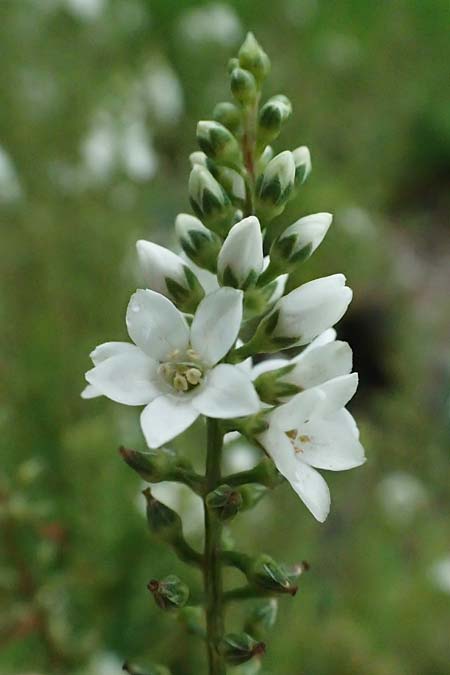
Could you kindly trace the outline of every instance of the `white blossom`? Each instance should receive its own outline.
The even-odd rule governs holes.
[[[129,335],[135,344],[118,343],[100,345],[91,356],[95,367],[86,373],[87,382],[98,392],[124,405],[145,405],[141,418],[141,424],[148,446],[155,449],[182,433],[201,414],[210,417],[226,419],[254,414],[259,410],[259,400],[249,377],[239,367],[219,362],[236,342],[242,318],[242,291],[229,288],[222,288],[206,297],[199,305],[190,328],[185,318],[167,298],[150,290],[138,290],[132,297],[128,307],[126,321]],[[112,351],[112,356],[104,356]]]
[[[336,378],[300,393],[268,414],[269,426],[268,430],[259,436],[259,440],[273,460],[281,474],[285,476],[293,488],[317,520],[323,522],[329,513],[330,505],[330,494],[326,482],[316,469],[338,471],[350,469],[358,466],[365,462],[364,450],[359,440],[359,434],[355,421],[345,406],[356,391],[358,379],[354,373]]]
[[[233,285],[244,289],[251,281],[255,282],[263,269],[263,247],[261,229],[259,221],[255,216],[249,216],[233,226],[224,242],[218,257],[217,267],[219,280],[224,284],[229,277],[234,280]]]

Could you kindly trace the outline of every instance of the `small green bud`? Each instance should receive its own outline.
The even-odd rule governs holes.
[[[259,316],[266,312],[268,308],[276,302],[283,294],[288,274],[283,274],[263,285],[252,288],[246,291],[244,299],[244,316],[245,320]],[[262,280],[266,273],[265,271],[260,279]]]
[[[254,103],[257,95],[257,86],[256,81],[252,73],[241,68],[236,68],[232,71],[231,76],[230,85],[232,94],[239,104],[243,106]]]
[[[271,598],[259,603],[254,607],[245,624],[245,631],[259,639],[264,638],[268,631],[272,629],[276,622],[278,611],[278,600],[275,598]]]
[[[234,213],[234,209],[226,193],[222,187],[205,167],[196,164],[192,169],[189,180],[189,186],[190,202],[196,214],[205,225],[217,233],[225,237],[230,227]]]
[[[284,151],[271,159],[265,168],[257,183],[257,191],[258,209],[263,214],[263,218],[271,219],[280,214],[284,209],[294,185],[295,175],[295,166],[293,156],[290,151]]]
[[[288,364],[288,365],[272,370],[263,373],[256,378],[254,384],[260,399],[266,403],[273,405],[279,405],[285,398],[293,396],[301,391],[301,388],[292,383],[286,381],[282,379],[294,369],[296,364]]]
[[[156,535],[160,539],[168,543],[172,543],[182,536],[182,525],[181,520],[178,514],[168,507],[154,498],[151,492],[150,488],[146,488],[143,492],[147,502],[146,514],[150,531]]]
[[[312,168],[310,152],[307,146],[300,146],[292,152],[294,158],[295,168],[295,182],[296,186],[303,184],[306,180],[311,172]]]
[[[230,102],[221,102],[216,105],[213,111],[213,115],[214,119],[228,129],[231,133],[235,134],[239,131],[241,124],[241,112],[237,106]]]
[[[189,587],[184,583],[175,575],[170,575],[161,580],[152,579],[147,586],[148,590],[152,593],[156,603],[162,610],[172,610],[182,608],[187,602],[189,598]]]
[[[267,76],[270,70],[270,62],[269,58],[257,41],[253,33],[249,32],[238,53],[240,66],[251,72],[259,83]]]
[[[121,447],[119,450],[120,454],[126,463],[147,482],[155,483],[168,480],[176,463],[176,455],[171,451],[164,448],[155,452],[142,453],[134,450]]]
[[[216,273],[217,259],[221,246],[221,240],[216,234],[204,226],[198,218],[189,214],[182,213],[177,216],[175,223],[176,232],[181,246],[186,255],[197,265],[214,273]]]
[[[202,151],[217,162],[228,166],[235,167],[239,166],[241,159],[241,153],[239,144],[237,140],[229,130],[223,125],[215,121],[200,121],[197,126],[197,140]]]
[[[209,510],[215,514],[221,521],[229,520],[235,517],[241,508],[243,500],[240,491],[227,485],[221,485],[207,495],[206,502]]]
[[[246,572],[247,577],[250,583],[265,590],[277,593],[286,593],[294,596],[297,592],[297,587],[293,582],[291,576],[288,575],[282,566],[277,563],[268,555],[263,554],[254,559]]]
[[[266,411],[263,410],[251,416],[234,419],[232,422],[233,429],[238,430],[242,435],[252,438],[250,437],[256,436],[264,432],[268,427],[268,422],[266,416]]]
[[[215,164],[212,160],[208,160],[207,167],[211,173],[221,185],[234,205],[238,207],[242,207],[246,199],[246,188],[244,178],[236,171],[229,167]]]
[[[225,636],[223,642],[223,653],[226,660],[230,665],[239,665],[244,663],[255,657],[259,657],[265,654],[266,648],[264,643],[256,640],[247,633],[230,633]]]
[[[292,106],[288,98],[282,95],[278,95],[271,98],[263,105],[260,111],[259,116],[258,142],[260,147],[269,143],[277,138],[281,130],[283,124],[288,118],[292,112]]]
[[[235,57],[234,57],[230,59],[228,63],[228,74],[229,72],[230,76],[234,69],[239,68],[239,59]]]

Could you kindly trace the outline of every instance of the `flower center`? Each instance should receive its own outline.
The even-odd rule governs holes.
[[[312,441],[310,435],[298,433],[300,432],[294,429],[286,432],[286,436],[287,436],[292,446],[295,453],[298,454],[304,452],[304,445]]]
[[[159,373],[167,383],[171,385],[177,392],[187,392],[192,390],[202,383],[205,372],[205,368],[198,355],[193,349],[189,348],[184,353],[179,350],[175,350],[167,355],[167,360],[161,363],[159,367]]]

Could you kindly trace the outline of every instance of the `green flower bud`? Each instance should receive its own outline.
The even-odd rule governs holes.
[[[225,636],[223,642],[223,653],[226,660],[230,665],[239,665],[244,663],[255,657],[259,657],[264,655],[266,648],[264,642],[259,642],[246,633],[230,633]]]
[[[175,223],[176,232],[181,246],[186,255],[197,265],[214,273],[216,272],[217,259],[221,246],[221,240],[216,234],[204,226],[198,218],[189,214],[182,213],[177,216]]]
[[[146,587],[152,594],[157,605],[164,610],[170,610],[179,609],[185,605],[189,598],[189,587],[184,583],[175,575],[170,575],[161,580],[152,579]]]
[[[267,76],[270,70],[270,62],[269,58],[257,41],[253,33],[249,32],[238,53],[240,66],[251,72],[259,83]]]
[[[241,508],[243,500],[239,491],[227,485],[221,485],[207,495],[206,502],[209,510],[215,514],[221,521],[229,520],[235,517]]]
[[[241,68],[235,68],[232,72],[230,82],[231,92],[240,105],[245,106],[255,102],[257,94],[257,86],[256,81],[252,73]]]
[[[230,59],[228,63],[228,74],[229,72],[230,76],[234,69],[239,68],[239,59],[235,57],[234,57]]]
[[[293,396],[301,391],[301,388],[292,383],[286,382],[283,378],[291,372],[295,368],[295,364],[289,364],[283,367],[263,373],[256,378],[254,385],[261,400],[272,405],[279,405],[285,398]]]
[[[300,146],[292,152],[294,158],[295,168],[295,181],[296,187],[304,183],[308,177],[311,172],[312,168],[310,152],[307,146]]]
[[[241,124],[241,112],[237,106],[230,102],[221,102],[216,105],[213,111],[213,115],[214,119],[228,129],[234,134],[239,131]]]
[[[268,631],[272,629],[276,622],[278,611],[278,600],[275,598],[271,598],[263,602],[259,603],[254,607],[245,624],[245,631],[259,639],[264,638]]]
[[[118,450],[125,462],[147,482],[155,483],[168,480],[176,464],[176,455],[171,451],[164,448],[155,452],[142,453],[134,450],[122,447]]]
[[[216,180],[219,182],[226,192],[232,203],[238,207],[242,207],[246,199],[246,188],[244,179],[238,172],[231,168],[215,164],[212,160],[208,160],[207,167]]]
[[[204,152],[200,151],[194,151],[196,152],[192,152],[189,156],[189,159],[191,163],[192,168],[193,167],[197,164],[206,167],[207,165],[207,156]]]
[[[247,577],[250,583],[265,590],[277,593],[286,593],[294,596],[297,592],[297,586],[293,583],[292,578],[288,575],[283,567],[277,563],[268,555],[263,554],[254,559],[246,572]]]
[[[196,164],[192,169],[189,180],[189,186],[190,202],[196,214],[205,225],[219,234],[225,237],[232,223],[234,210],[229,198],[222,187],[205,167]]]
[[[263,146],[277,138],[281,130],[283,124],[288,118],[292,112],[292,106],[288,98],[282,95],[271,97],[262,107],[259,114],[259,118],[258,141],[260,146]]]
[[[271,219],[280,214],[284,209],[294,185],[295,175],[295,166],[293,156],[290,151],[284,151],[273,158],[267,165],[257,183],[257,195],[258,209],[265,218]]]
[[[143,492],[147,502],[146,514],[150,531],[156,535],[160,539],[168,543],[172,543],[182,536],[182,523],[178,514],[168,507],[154,498],[151,492],[150,488],[146,488]]]
[[[200,121],[197,126],[197,140],[200,147],[206,154],[217,162],[233,167],[239,166],[241,158],[241,153],[239,144],[237,140],[227,128],[218,122],[214,121]]]

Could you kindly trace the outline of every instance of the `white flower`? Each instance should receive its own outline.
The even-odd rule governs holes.
[[[276,190],[279,196],[287,195],[294,185],[295,175],[295,164],[292,152],[286,150],[280,153],[268,162],[264,170],[258,190],[259,196],[263,199],[267,198],[269,201],[273,199],[274,184],[277,185]]]
[[[278,312],[278,319],[273,332],[273,337],[288,338],[298,338],[297,345],[307,344],[318,335],[338,322],[344,314],[352,298],[352,290],[345,285],[345,276],[341,274],[336,274],[308,282],[292,291],[280,299],[273,309],[272,314]]]
[[[364,450],[359,440],[359,433],[354,419],[344,407],[356,391],[358,379],[355,373],[333,379],[319,386],[307,390],[296,395],[288,402],[276,408],[268,415],[269,429],[260,436],[259,440],[272,458],[281,474],[285,476],[299,496],[317,520],[323,522],[329,513],[330,505],[330,493],[325,481],[316,469],[339,471],[356,467],[365,462]]]
[[[233,225],[219,253],[217,266],[218,276],[221,283],[241,288],[246,288],[257,280],[263,268],[263,249],[261,229],[259,221],[255,216],[250,216]]]
[[[352,351],[350,345],[346,342],[336,340],[336,330],[328,329],[307,346],[299,355],[290,360],[284,358],[266,359],[252,368],[252,379],[254,380],[261,374],[289,366],[294,366],[291,371],[282,375],[280,381],[295,385],[302,390],[308,389],[340,376],[349,374],[352,369]]]
[[[126,318],[129,335],[135,344],[123,343],[123,351],[114,342],[113,356],[98,361],[99,355],[110,349],[109,343],[94,350],[92,358],[98,365],[86,373],[86,380],[99,392],[117,402],[127,405],[146,405],[141,415],[141,424],[148,446],[155,449],[182,433],[201,414],[210,417],[225,419],[254,414],[259,408],[259,400],[249,377],[238,367],[227,364],[216,365],[227,353],[236,342],[242,318],[242,291],[223,287],[200,302],[190,328],[183,316],[167,298],[150,290],[139,290],[131,297]]]

